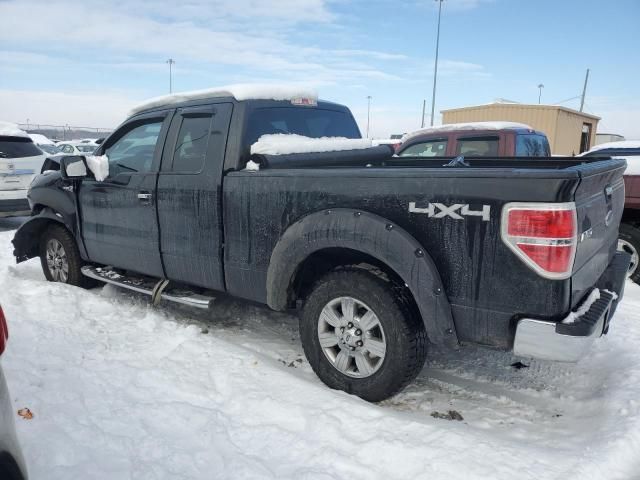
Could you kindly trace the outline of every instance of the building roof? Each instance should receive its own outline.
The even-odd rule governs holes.
[[[441,113],[479,109],[485,109],[488,107],[513,108],[535,109],[544,110],[560,110],[571,114],[585,117],[597,120],[601,120],[601,117],[572,109],[564,106],[556,105],[534,104],[511,103],[499,102],[493,102],[493,103],[469,106],[442,110]]]

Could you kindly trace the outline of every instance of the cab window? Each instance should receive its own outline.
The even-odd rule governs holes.
[[[159,119],[154,119],[136,126],[125,133],[113,143],[105,148],[104,154],[108,156],[110,177],[126,172],[133,173],[145,173],[151,171],[156,146],[163,121]]]
[[[516,156],[523,156],[546,157],[550,157],[550,148],[546,136],[537,134],[518,134],[516,137]]]
[[[441,157],[446,156],[447,146],[447,140],[439,139],[435,139],[433,140],[427,141],[414,144],[402,151],[399,155],[401,157],[415,156],[420,157]]]
[[[499,150],[499,137],[495,136],[485,136],[481,137],[473,137],[459,138],[457,144],[457,149],[456,151],[457,155],[476,157],[497,157]]]

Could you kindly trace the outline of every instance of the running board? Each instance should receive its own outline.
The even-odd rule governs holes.
[[[177,288],[169,287],[169,280],[158,280],[150,277],[140,276],[139,277],[123,275],[110,267],[105,267],[83,266],[81,269],[83,275],[93,279],[144,294],[149,295],[152,299],[153,303],[156,304],[161,300],[165,300],[204,309],[209,309],[214,300],[214,297],[203,295],[184,288]]]

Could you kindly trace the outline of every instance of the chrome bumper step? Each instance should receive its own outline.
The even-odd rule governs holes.
[[[204,295],[182,287],[172,287],[168,280],[142,276],[126,275],[110,267],[83,266],[81,270],[82,274],[90,278],[150,296],[154,304],[159,303],[160,299],[204,309],[209,309],[216,297]]]

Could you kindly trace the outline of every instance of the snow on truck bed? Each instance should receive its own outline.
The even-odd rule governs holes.
[[[589,357],[575,365],[522,360],[529,368],[514,369],[512,354],[468,347],[456,353],[433,348],[424,371],[408,389],[378,406],[325,387],[312,372],[301,352],[296,318],[232,300],[219,300],[210,313],[172,305],[150,306],[147,298],[108,286],[87,291],[45,281],[37,259],[15,266],[10,244],[13,232],[0,233],[0,298],[9,322],[10,339],[2,360],[15,411],[26,406],[35,414],[32,420],[15,417],[31,480],[84,479],[100,480],[127,479],[403,479],[519,479],[606,480],[639,478],[640,455],[640,286],[626,285],[626,297],[613,321],[609,335],[599,340]]]
[[[141,111],[160,106],[170,105],[189,100],[195,100],[208,98],[225,97],[229,97],[234,98],[239,101],[248,100],[292,100],[300,98],[305,98],[317,102],[318,97],[317,93],[314,89],[307,87],[295,85],[255,84],[235,84],[224,86],[200,90],[181,92],[152,98],[143,102],[136,106],[129,112],[128,117]]]

